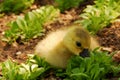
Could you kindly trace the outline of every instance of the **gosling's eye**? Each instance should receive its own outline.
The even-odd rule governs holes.
[[[81,47],[81,43],[77,41],[76,44],[78,47]]]

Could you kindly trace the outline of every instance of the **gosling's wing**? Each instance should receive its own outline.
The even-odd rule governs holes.
[[[54,49],[57,45],[57,44],[61,42],[66,33],[66,31],[64,30],[58,30],[54,32],[52,32],[45,37],[47,38],[45,38],[41,41],[39,42],[35,48],[35,53],[39,53],[40,55],[44,55],[48,54],[51,50],[55,50]]]

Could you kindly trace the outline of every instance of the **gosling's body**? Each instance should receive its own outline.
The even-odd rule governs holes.
[[[96,46],[89,46],[91,45],[91,39],[92,39],[87,31],[80,27],[81,26],[76,25],[72,25],[72,26],[67,28],[61,29],[51,33],[50,34],[46,36],[46,38],[39,42],[35,48],[35,53],[40,56],[40,57],[45,58],[46,61],[52,65],[56,67],[65,68],[67,63],[69,59],[72,55],[79,55],[80,51],[81,53],[84,48],[91,49],[90,48],[91,47],[92,47],[91,50],[92,49],[94,49],[93,47],[96,47]],[[80,41],[82,46],[78,47],[77,45],[76,47],[76,41],[80,42],[78,41]]]
[[[67,62],[66,61],[71,57],[72,53],[70,52],[69,51],[63,44],[63,39],[66,33],[66,30],[62,29],[64,30],[59,30],[51,33],[48,35],[47,35],[45,39],[39,42],[35,49],[35,53],[37,53],[40,57],[45,58],[46,61],[51,64],[57,67],[61,66],[62,68],[65,67]]]

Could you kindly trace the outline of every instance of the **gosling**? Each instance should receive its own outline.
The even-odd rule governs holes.
[[[79,25],[71,25],[68,27],[66,27],[59,30],[55,30],[57,31],[52,32],[46,36],[47,37],[43,39],[43,40],[39,42],[35,48],[35,53],[41,57],[41,58],[45,58],[46,61],[50,64],[55,67],[61,68],[65,68],[67,64],[68,61],[72,55],[82,55],[82,52],[85,50],[92,50],[97,47],[98,47],[98,43],[92,38],[94,37],[91,37],[88,31],[84,29]],[[94,45],[91,44],[93,43]],[[84,54],[83,55],[84,57]]]

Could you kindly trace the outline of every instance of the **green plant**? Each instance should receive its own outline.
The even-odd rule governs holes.
[[[22,11],[22,10],[26,9],[31,6],[34,2],[34,0],[4,0],[0,2],[0,12],[13,12],[17,13]]]
[[[49,69],[49,67],[48,63],[45,62],[44,60],[37,57],[35,56],[37,55],[32,56],[34,55],[28,57],[30,58],[25,62],[27,63],[23,63],[19,65],[17,63],[13,62],[10,60],[8,60],[2,63],[2,75],[3,75],[1,79],[4,80],[37,80],[37,78],[41,75],[47,70]],[[40,65],[37,64],[38,61]],[[47,65],[47,68],[46,66]]]
[[[59,9],[63,12],[63,11],[73,7],[78,7],[80,3],[81,4],[84,0],[55,0],[55,1],[57,4]]]
[[[84,13],[80,15],[83,19],[81,22],[83,26],[84,27],[90,31],[91,33],[95,34],[96,32],[104,27],[106,27],[108,25],[120,15],[119,12],[120,12],[119,10],[120,6],[118,5],[120,5],[120,1],[117,1],[117,2],[114,0],[95,0],[95,4],[93,5],[88,5],[87,8],[84,9]]]
[[[113,54],[108,54],[107,52],[103,52],[95,50],[90,53],[90,57],[87,57],[83,58],[80,56],[73,56],[69,61],[66,69],[63,69],[55,68],[50,65],[43,59],[36,55],[30,55],[29,54],[28,59],[25,63],[19,64],[16,63],[11,61],[12,60],[7,60],[7,61],[2,63],[2,77],[0,77],[1,80],[35,80],[42,79],[44,80],[44,78],[46,75],[51,73],[51,70],[53,70],[52,73],[54,72],[54,74],[62,79],[67,80],[102,80],[107,79],[106,75],[111,74],[113,74],[113,77],[118,75],[118,74],[120,71],[120,65],[119,65],[112,60],[112,58]]]
[[[66,72],[63,74],[66,74],[66,79],[75,80],[101,80],[105,79],[107,74],[112,73],[114,77],[118,72],[119,74],[120,70],[120,66],[116,66],[116,64],[117,63],[113,62],[112,57],[113,53],[112,55],[108,55],[108,53],[106,52],[95,51],[97,50],[94,51],[89,54],[91,54],[90,57],[83,58],[79,56],[73,56],[70,60],[67,66]]]
[[[3,40],[8,42],[10,43],[14,42],[19,39],[20,40],[22,41],[20,42],[28,40],[32,38],[34,38],[38,36],[41,36],[44,30],[43,29],[43,25],[47,23],[49,23],[55,20],[55,18],[59,16],[59,10],[54,8],[53,6],[46,6],[44,7],[39,8],[41,9],[33,10],[32,12],[28,12],[27,15],[26,13],[24,17],[18,16],[19,17],[15,20],[17,21],[13,21],[8,24],[10,27],[10,29],[5,31],[5,34]]]

